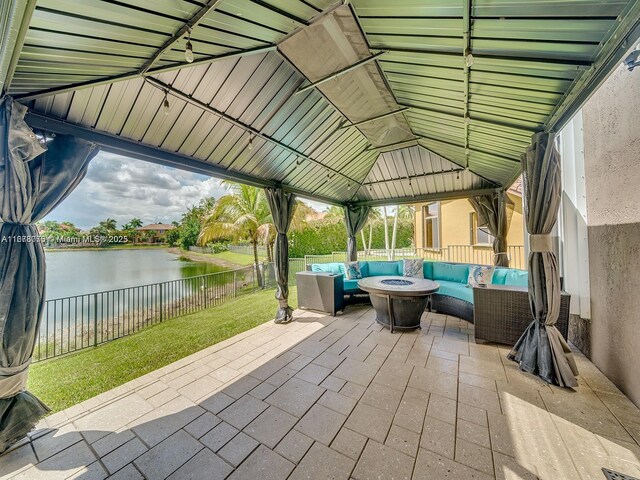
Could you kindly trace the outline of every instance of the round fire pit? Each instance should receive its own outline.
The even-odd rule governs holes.
[[[359,288],[369,293],[372,304],[376,312],[376,321],[389,329],[393,333],[394,329],[403,330],[420,328],[420,320],[431,294],[437,291],[440,287],[437,283],[427,279],[386,276],[362,278],[358,283]]]

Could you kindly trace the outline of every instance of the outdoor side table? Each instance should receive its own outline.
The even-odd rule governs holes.
[[[436,282],[426,279],[392,276],[377,276],[364,278],[358,282],[359,288],[369,293],[372,304],[376,312],[376,321],[389,329],[392,334],[396,330],[406,330],[420,328],[420,320],[430,296],[438,290],[440,286]]]
[[[316,272],[305,271],[296,273],[296,282],[299,308],[315,310],[328,313],[335,317],[337,311],[344,310],[344,296],[343,275],[321,272]]]

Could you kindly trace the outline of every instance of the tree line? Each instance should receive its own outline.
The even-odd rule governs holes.
[[[83,230],[75,226],[74,223],[67,221],[60,222],[50,220],[36,223],[40,237],[41,236],[47,246],[57,246],[65,244],[96,244],[102,246],[117,243],[144,243],[148,241],[148,234],[137,230],[144,224],[139,218],[132,218],[129,222],[122,224],[119,228],[116,220],[112,218],[107,218],[88,230]]]
[[[259,263],[258,246],[265,246],[267,253],[267,262],[272,260],[276,232],[264,191],[260,188],[228,182],[222,182],[230,191],[216,201],[212,198],[204,200],[187,211],[176,225],[176,229],[169,232],[168,239],[169,243],[184,249],[197,245],[213,247],[213,252],[225,250],[229,243],[245,242],[252,247],[255,264]],[[298,201],[288,236],[290,257],[302,257],[306,255],[319,255],[346,250],[346,230],[343,208],[332,206],[322,216],[302,201]],[[403,248],[412,246],[414,237],[414,209],[410,206],[398,206],[391,216],[386,208],[373,209],[368,221],[357,240],[359,250]]]
[[[168,244],[186,250],[193,246],[209,246],[216,252],[226,250],[229,243],[246,243],[252,247],[255,263],[259,261],[258,246],[266,247],[268,261],[272,260],[276,232],[263,189],[229,182],[223,182],[230,192],[218,199],[206,198],[187,210],[178,221],[172,222],[175,228],[167,232],[166,240]],[[322,215],[303,202],[298,200],[288,237],[291,257],[298,258],[308,255],[322,255],[346,249],[346,230],[343,208],[331,205]],[[359,250],[404,248],[414,245],[414,208],[405,205],[396,207],[392,215],[385,207],[372,209],[367,223],[357,238],[357,246]],[[69,222],[46,221],[38,225],[42,236],[51,239],[51,244],[55,244],[58,238],[80,238],[87,235],[104,239],[124,237],[131,243],[144,243],[147,239],[145,233],[138,230],[143,224],[137,217],[118,227],[116,220],[107,218],[88,231],[82,231]]]

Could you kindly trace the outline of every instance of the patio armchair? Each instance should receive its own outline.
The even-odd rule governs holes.
[[[479,341],[509,345],[514,345],[533,319],[527,287],[521,286],[497,285],[489,285],[485,287],[473,287],[473,308],[475,340]],[[570,297],[566,292],[561,292],[560,314],[556,326],[564,338],[567,339],[569,319]]]

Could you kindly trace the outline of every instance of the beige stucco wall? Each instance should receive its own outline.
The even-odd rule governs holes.
[[[636,403],[640,405],[640,288],[640,94],[640,69],[630,72],[621,66],[593,96],[583,108],[585,173],[589,254],[589,271],[591,291],[591,356],[593,363]]]
[[[470,245],[470,215],[474,210],[470,203],[465,199],[448,201],[441,202],[441,247],[446,247],[450,245]],[[523,245],[524,241],[522,211],[522,198],[517,195],[509,194],[514,202],[515,207],[507,239],[509,245]],[[425,204],[424,203],[415,205],[416,209],[415,243],[417,248],[423,248],[423,221],[422,208]]]

